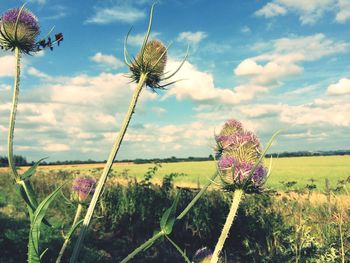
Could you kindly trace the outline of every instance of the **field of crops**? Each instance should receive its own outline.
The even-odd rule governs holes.
[[[270,177],[267,183],[268,187],[277,190],[285,190],[284,185],[280,182],[298,182],[294,185],[294,189],[303,188],[307,185],[315,184],[318,190],[324,191],[325,185],[325,179],[328,178],[331,187],[335,187],[339,180],[346,180],[350,175],[350,156],[320,156],[318,157],[306,157],[274,158],[272,161],[272,168]],[[194,187],[205,184],[216,169],[216,165],[214,161],[206,161],[202,162],[162,163],[160,167],[155,174],[152,182],[159,183],[165,175],[172,173],[184,174],[183,176],[179,176],[174,179],[176,185]],[[39,168],[40,174],[56,173],[60,171],[67,173],[74,174],[93,175],[97,176],[102,172],[103,164],[87,164],[83,165],[45,166]],[[118,163],[113,166],[112,177],[116,180],[121,177],[127,176],[141,180],[148,169],[154,167],[156,164],[146,164]],[[267,166],[269,166],[270,159],[265,161]]]

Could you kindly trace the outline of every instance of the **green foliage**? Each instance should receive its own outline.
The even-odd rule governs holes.
[[[34,213],[32,215],[30,211],[30,213],[31,225],[28,244],[28,262],[31,263],[35,263],[40,262],[41,255],[39,251],[40,232],[41,224],[44,218],[48,208],[59,192],[62,186],[60,187],[59,187],[42,201],[38,206]]]
[[[180,192],[178,192],[172,205],[164,212],[162,217],[160,221],[160,228],[164,234],[168,235],[171,234],[176,218],[176,210],[180,195]]]
[[[294,192],[284,196],[247,196],[242,203],[224,248],[228,259],[243,262],[291,262],[295,257],[293,249],[298,222],[298,212],[303,211],[304,227],[312,227],[305,238],[314,240],[312,245],[303,244],[302,262],[339,262],[339,233],[337,225],[331,222],[331,216],[336,209],[331,203],[331,214],[328,210],[328,204],[310,204],[307,198],[304,204],[300,203],[301,196],[293,199]],[[79,262],[119,262],[135,248],[151,237],[158,228],[166,207],[171,207],[176,195],[173,188],[168,189],[163,186],[150,185],[145,187],[131,180],[127,185],[111,185],[107,187],[101,201],[85,245]],[[190,259],[199,248],[206,246],[213,249],[229,209],[230,199],[216,190],[206,192],[198,202],[182,220],[175,224],[170,237]],[[26,258],[25,244],[28,240],[29,221],[25,214],[26,208],[14,191],[12,183],[8,180],[0,180],[1,191],[0,196],[0,245],[3,249],[0,256],[0,263],[25,262]],[[165,262],[184,262],[183,258],[170,242],[156,242],[153,246],[131,261],[136,263]],[[50,247],[41,261],[53,263],[62,244],[61,232],[57,229],[42,227],[40,242],[42,248]],[[58,184],[69,179],[64,171],[43,176],[34,176],[35,188],[39,199],[42,199],[57,187],[51,182]],[[56,209],[49,209],[47,214],[54,225],[63,222],[70,222],[74,215],[75,207],[62,201],[56,201],[51,205]],[[181,190],[177,211],[182,211],[199,190],[186,188]],[[72,252],[72,246],[68,246],[62,262],[67,262]],[[344,220],[344,236],[349,237],[350,222]],[[62,187],[64,195],[69,196],[70,188],[68,184]],[[349,244],[346,242],[346,256],[349,256]],[[76,238],[74,233],[72,239]]]

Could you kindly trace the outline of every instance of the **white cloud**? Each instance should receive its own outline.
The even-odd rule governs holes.
[[[241,29],[241,32],[245,34],[250,34],[251,32],[250,26],[249,28],[246,24],[245,27],[244,25]]]
[[[309,1],[301,0],[274,0],[269,2],[264,6],[260,9],[254,13],[259,16],[263,16],[267,18],[276,16],[281,15],[285,15],[288,13],[294,13],[298,15],[300,20],[301,24],[306,25],[310,25],[314,24],[318,21],[328,12],[333,12],[339,10],[336,20],[339,22],[341,22],[348,17],[344,2],[348,0],[307,0]]]
[[[345,78],[341,78],[337,83],[329,85],[327,89],[327,93],[330,95],[341,95],[350,94],[350,79]]]
[[[347,113],[350,112],[350,103],[344,103],[341,105],[337,104],[333,104],[326,107],[315,104],[305,105],[291,106],[285,107],[285,110],[281,112],[280,118],[282,122],[288,123],[294,125],[317,125],[315,126],[324,125],[339,126],[348,127],[350,124],[350,115]]]
[[[15,61],[15,60],[13,55],[8,55],[4,56],[1,56],[0,59],[0,77],[14,76],[12,75],[14,75]]]
[[[66,144],[52,143],[45,143],[44,148],[43,146],[43,150],[47,151],[48,152],[59,152],[66,151],[70,150],[70,146]]]
[[[232,105],[252,98],[252,92],[258,92],[265,91],[263,87],[255,86],[239,86],[234,89],[236,90],[215,87],[214,82],[213,75],[209,73],[199,71],[195,66],[188,62],[185,62],[182,68],[176,75],[176,79],[180,80],[171,86],[165,96],[165,98],[171,96],[175,96],[178,100],[189,99],[193,101],[206,104],[207,103],[219,103]],[[166,71],[173,72],[178,67],[180,63],[179,61],[169,60]]]
[[[254,83],[266,84],[270,84],[273,82],[275,82],[283,77],[288,76],[297,75],[303,72],[301,67],[297,65],[289,63],[283,63],[275,61],[268,62],[264,65],[257,64],[254,60],[250,59],[246,59],[237,66],[234,72],[237,76],[247,76],[254,77]]]
[[[4,84],[0,84],[0,91],[5,92],[9,92],[11,90],[11,86],[9,85]]]
[[[141,46],[143,43],[146,32],[142,33],[141,33],[133,35],[129,35],[127,43],[131,45],[132,46]],[[150,37],[150,39],[154,39],[158,37],[161,34],[158,32],[151,32]]]
[[[40,5],[42,5],[46,4],[46,0],[29,0],[30,3],[36,3]]]
[[[305,131],[307,132],[292,133],[282,134],[282,136],[284,136],[290,139],[305,139],[309,141],[311,140],[315,140],[317,141],[326,139],[328,136],[326,132],[316,133],[315,133],[310,130]]]
[[[161,107],[153,107],[151,108],[152,112],[153,112],[157,114],[162,114],[167,112],[167,110],[165,108]]]
[[[124,66],[124,63],[113,55],[110,55],[102,54],[100,51],[90,58],[94,62],[109,66],[115,69],[119,68]]]
[[[24,89],[21,93],[21,100],[19,104],[16,125],[16,146],[18,151],[32,151],[32,157],[46,152],[55,159],[60,158],[74,158],[67,156],[77,152],[84,153],[86,157],[78,158],[89,158],[89,148],[95,148],[93,156],[105,156],[110,147],[109,143],[116,137],[104,138],[105,133],[114,134],[118,129],[131,98],[135,85],[130,83],[129,79],[123,74],[102,73],[96,76],[79,75],[74,77],[50,77],[39,86],[28,89]],[[141,95],[132,120],[139,119],[145,111],[151,113],[155,111],[159,113],[163,112],[162,108],[156,107],[145,109],[144,105],[147,100],[153,100],[157,95],[144,89]],[[10,101],[8,97],[0,106],[0,123],[6,125],[10,107]],[[6,85],[1,85],[1,89],[8,89]]]
[[[267,18],[268,18],[280,15],[284,15],[288,12],[287,11],[284,7],[272,2],[268,3],[263,7],[254,13],[258,16],[263,16]]]
[[[234,74],[239,77],[244,77],[245,86],[259,86],[261,91],[265,92],[272,88],[282,85],[282,80],[287,78],[294,77],[303,73],[304,69],[301,63],[308,61],[315,61],[324,57],[344,52],[348,50],[350,44],[340,41],[337,42],[327,38],[324,34],[317,34],[309,36],[295,36],[288,38],[281,38],[276,40],[270,41],[268,49],[266,45],[262,47],[264,52],[257,56],[244,59],[234,70]],[[251,93],[251,98],[253,98],[256,93]]]
[[[96,12],[93,16],[86,20],[86,23],[99,24],[107,24],[115,22],[118,22],[133,23],[138,20],[142,19],[146,16],[144,11],[128,6],[120,7],[122,6],[113,6],[115,7],[110,7],[99,9],[96,10]]]
[[[27,71],[28,74],[32,76],[47,80],[51,78],[50,76],[44,73],[33,67],[29,67]]]
[[[337,14],[335,20],[340,23],[344,23],[350,19],[350,1],[348,0],[337,0],[339,1],[338,4],[339,9]]]
[[[207,37],[207,33],[206,33],[202,31],[192,32],[186,31],[188,32],[182,32],[178,35],[177,40],[177,41],[181,42],[185,41],[195,45],[199,43],[201,41]]]

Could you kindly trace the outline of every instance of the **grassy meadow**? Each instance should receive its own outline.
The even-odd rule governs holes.
[[[278,158],[272,159],[272,168],[270,177],[267,182],[267,186],[275,190],[286,190],[286,188],[281,182],[289,182],[293,181],[297,182],[292,189],[299,189],[314,183],[319,191],[324,191],[325,187],[325,179],[328,178],[331,187],[336,187],[338,181],[347,179],[350,175],[350,156],[318,156],[316,157],[300,157]],[[179,176],[174,179],[175,184],[179,186],[194,187],[205,184],[210,176],[215,172],[216,166],[214,161],[204,161],[200,162],[162,163],[155,175],[152,182],[156,183],[160,183],[165,175],[172,173],[184,174]],[[83,164],[81,165],[40,166],[38,175],[52,173],[56,174],[60,171],[64,173],[73,174],[81,174],[98,176],[103,168],[103,164]],[[130,178],[137,178],[137,180],[142,180],[147,170],[155,166],[153,163],[144,164],[124,163],[113,164],[113,171],[111,175],[112,181],[117,180],[121,180],[127,176]],[[270,158],[265,161],[267,167],[269,166]]]
[[[296,255],[305,261],[299,262],[331,263],[340,262],[342,252],[345,257],[350,256],[350,226],[349,222],[350,196],[345,190],[333,196],[324,194],[325,181],[328,177],[332,190],[336,187],[338,181],[347,179],[350,175],[350,156],[330,156],[326,157],[302,157],[273,159],[272,172],[268,181],[268,187],[277,190],[277,193],[266,195],[247,195],[244,199],[232,228],[234,235],[230,235],[225,249],[230,257],[243,260],[241,262],[296,262]],[[142,183],[146,174],[153,174],[154,163],[144,164],[122,163],[114,164],[106,189],[96,213],[89,242],[84,251],[82,262],[118,262],[139,244],[148,239],[159,226],[159,219],[164,211],[173,202],[177,189],[172,187],[166,188],[162,179],[172,173],[179,174],[174,180],[176,186],[193,187],[203,186],[215,171],[215,161],[196,162],[162,163],[150,181],[159,185],[150,185]],[[191,255],[204,245],[210,247],[214,246],[228,211],[229,197],[220,191],[208,191],[181,224],[178,224],[172,236]],[[0,246],[7,247],[0,256],[0,263],[25,262],[26,250],[28,219],[24,203],[16,192],[6,168],[0,168]],[[102,172],[103,164],[41,166],[32,180],[40,201],[64,182],[62,194],[54,203],[49,211],[49,216],[54,223],[68,225],[74,215],[75,205],[70,200],[71,182],[77,175],[91,175],[97,178]],[[182,262],[181,257],[173,247],[164,242],[158,244],[135,259],[134,263],[163,262]],[[43,239],[43,247],[50,247],[44,258],[44,262],[53,262],[62,243],[61,234],[43,227],[43,231],[51,238]],[[198,189],[182,189],[179,207],[183,209],[192,199]],[[304,189],[307,184],[315,184],[317,188],[310,192],[289,190]],[[281,181],[288,182],[297,181],[290,189],[283,185]],[[68,257],[73,250],[70,245],[64,259],[68,261]],[[29,169],[23,166],[22,170]]]

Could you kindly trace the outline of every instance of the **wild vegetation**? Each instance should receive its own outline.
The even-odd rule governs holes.
[[[284,191],[271,191],[265,186],[272,170],[272,160],[264,162],[268,150],[281,130],[275,132],[264,148],[255,134],[245,128],[239,120],[228,119],[213,139],[215,145],[212,157],[216,160],[209,162],[207,167],[200,163],[203,178],[195,177],[196,187],[177,187],[175,181],[186,177],[185,172],[178,173],[174,166],[154,183],[155,176],[163,165],[156,163],[143,173],[139,172],[130,177],[128,170],[112,171],[114,161],[122,143],[143,87],[156,91],[174,83],[171,79],[180,69],[187,58],[188,52],[180,65],[173,73],[165,72],[168,48],[158,39],[149,39],[155,2],[151,8],[148,27],[140,50],[135,57],[130,57],[127,48],[128,33],[124,46],[124,61],[130,71],[130,79],[136,86],[120,130],[112,146],[107,160],[102,168],[95,168],[88,174],[83,170],[54,170],[36,173],[40,164],[46,157],[34,163],[27,169],[18,169],[18,163],[26,164],[26,160],[14,154],[15,123],[19,98],[22,56],[39,52],[46,48],[53,49],[54,44],[59,44],[63,39],[63,33],[56,33],[54,42],[49,35],[39,40],[40,27],[37,18],[24,6],[8,10],[2,14],[0,21],[0,46],[2,50],[14,53],[16,67],[7,143],[7,160],[8,168],[1,176],[0,215],[1,227],[0,242],[2,249],[1,262],[22,262],[26,260],[30,263],[51,262],[130,262],[214,262],[344,262],[349,255],[349,197],[348,186],[350,179],[348,175],[341,180],[330,175],[336,174],[341,177],[349,172],[347,167],[331,166],[331,171],[321,174],[327,162],[308,164],[309,183],[295,190],[297,175],[306,178],[305,173],[301,173],[299,167],[289,166],[291,158],[285,165],[286,180],[279,179]],[[326,183],[323,192],[317,192],[318,186],[324,178]]]

